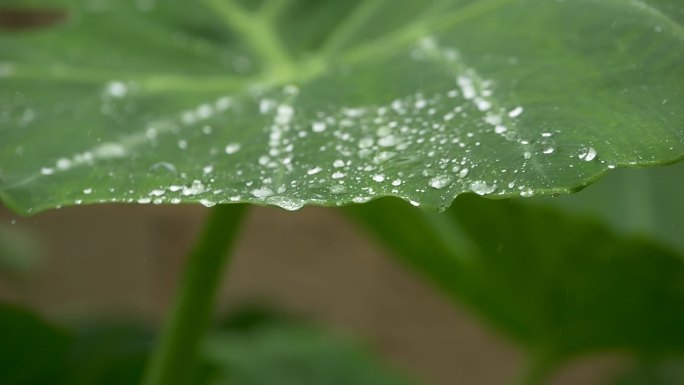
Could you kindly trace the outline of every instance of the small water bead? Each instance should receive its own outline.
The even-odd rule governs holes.
[[[40,171],[42,175],[52,175],[54,173],[54,169],[46,167],[42,167]]]
[[[321,172],[322,170],[323,169],[319,167],[315,167],[308,170],[307,169],[307,174],[310,175],[314,175]]]
[[[283,125],[288,124],[291,120],[295,112],[293,107],[289,105],[285,104],[278,105],[275,121],[277,124],[281,124]]]
[[[91,194],[93,191],[93,189],[91,188],[87,188],[83,190],[83,193],[87,195]]]
[[[65,158],[60,158],[56,163],[57,169],[62,170],[62,171],[67,170],[71,167],[72,163],[73,162],[69,159]]]
[[[273,110],[276,106],[277,104],[274,100],[270,99],[261,99],[259,103],[259,112],[262,114],[266,114]]]
[[[148,197],[142,197],[144,198],[139,198],[137,201],[137,203],[142,204],[148,204],[152,202],[152,199]]]
[[[188,148],[188,142],[186,140],[182,140],[182,139],[178,141],[178,147],[183,150]]]
[[[194,180],[190,186],[187,186],[183,187],[181,194],[184,196],[191,196],[200,194],[206,191],[206,189],[204,185],[201,181],[197,180]]]
[[[327,127],[326,123],[322,122],[314,122],[312,125],[312,131],[318,133],[320,133],[325,131]]]
[[[201,199],[200,202],[203,206],[208,207],[212,207],[216,205],[216,202],[206,199]]]
[[[508,116],[511,118],[516,118],[520,116],[524,112],[524,108],[521,106],[519,106],[508,112]]]
[[[267,203],[275,205],[283,209],[290,211],[295,211],[301,209],[305,205],[305,201],[302,200],[278,196],[273,196],[275,197],[270,197],[267,201]]]
[[[385,180],[385,176],[381,174],[375,174],[377,175],[373,175],[372,178],[375,182],[383,182]]]
[[[150,192],[150,195],[155,197],[159,197],[164,195],[166,191],[162,189],[155,189]]]
[[[241,145],[238,143],[229,143],[225,148],[225,150],[224,150],[226,154],[231,155],[236,153],[241,149]]]
[[[535,195],[535,191],[531,188],[522,188],[520,192],[520,196],[523,197],[531,197]]]
[[[338,171],[338,172],[333,173],[332,178],[335,179],[340,179],[346,176],[346,174]]]
[[[330,193],[338,195],[341,194],[345,193],[347,190],[346,186],[345,186],[341,184],[336,184],[338,185],[333,185],[328,188],[330,192]]]
[[[579,155],[578,154],[579,159],[583,160],[584,161],[591,161],[595,159],[597,155],[597,151],[592,147],[581,148]]]
[[[338,159],[333,162],[333,167],[338,168],[344,167],[345,163],[343,160]]]
[[[162,171],[166,171],[174,174],[178,173],[176,167],[172,164],[168,162],[159,162],[154,164],[148,169],[151,171],[157,171],[161,170]]]
[[[464,178],[469,174],[469,170],[468,168],[464,168],[459,171],[458,176],[460,178]]]
[[[391,182],[392,186],[395,186],[396,187],[401,185],[402,183],[403,182],[399,179],[397,179]]]
[[[545,139],[539,142],[539,143],[541,147],[541,150],[543,154],[551,154],[555,152],[556,148],[555,146],[556,146],[554,141],[549,139]]]
[[[446,175],[439,175],[434,177],[429,180],[429,186],[435,189],[442,189],[452,184],[452,179],[450,176]]]
[[[374,139],[370,137],[365,137],[360,140],[359,140],[358,144],[359,148],[364,149],[372,147],[374,143]]]
[[[206,120],[212,116],[214,112],[212,107],[210,105],[206,104],[201,104],[203,105],[198,106],[196,112],[198,118],[202,120]]]
[[[269,197],[273,195],[273,191],[270,188],[266,187],[260,187],[262,188],[255,189],[250,192],[254,197],[259,198],[265,198]]]
[[[469,189],[473,192],[479,195],[483,195],[490,194],[496,191],[497,186],[494,184],[490,185],[488,184],[484,181],[475,181],[470,184]]]
[[[106,94],[114,98],[121,98],[125,97],[128,92],[128,88],[124,82],[118,81],[112,81],[106,84],[105,90]]]

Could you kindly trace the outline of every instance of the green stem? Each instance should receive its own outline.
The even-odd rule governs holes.
[[[155,350],[152,354],[142,381],[142,385],[155,385],[186,384],[194,367],[200,341],[209,323],[217,291],[228,257],[228,252],[233,244],[247,205],[220,205],[213,208],[193,251],[189,255],[177,298],[170,315],[160,334]]]

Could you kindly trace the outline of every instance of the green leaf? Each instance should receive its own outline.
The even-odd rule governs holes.
[[[524,205],[518,202],[492,201],[465,195],[458,198],[450,210],[443,215],[415,210],[396,200],[383,200],[363,206],[348,209],[390,246],[396,255],[416,268],[456,298],[464,302],[492,324],[526,348],[537,361],[562,360],[592,351],[621,349],[642,354],[684,351],[684,335],[680,332],[684,321],[684,311],[680,305],[684,300],[684,258],[668,249],[643,239],[617,235],[598,222],[565,214],[557,210]]]
[[[0,304],[0,383],[4,385],[40,385],[48,383],[59,384],[65,372],[64,366],[71,338],[65,332],[54,327],[30,312],[10,305]]]
[[[81,325],[74,329],[74,337],[69,353],[68,377],[63,383],[67,385],[88,385],[92,384],[105,385],[121,385],[138,384],[142,375],[144,366],[152,347],[152,334],[140,325],[119,323],[107,321],[86,325]]]
[[[204,358],[214,369],[214,373],[208,383],[214,385],[228,384],[251,385],[318,385],[322,384],[339,385],[394,385],[411,383],[377,363],[373,357],[349,342],[329,337],[305,328],[294,326],[270,325],[239,333],[231,332],[215,332],[209,335],[205,343]]]
[[[610,224],[612,228],[623,233],[647,237],[677,249],[684,256],[684,206],[681,202],[681,193],[684,189],[684,162],[672,166],[635,170],[619,170],[611,174],[577,194],[570,196],[562,196],[554,198],[548,198],[543,201],[584,215],[592,215]]]
[[[684,156],[684,44],[684,11],[679,0],[548,1],[544,0],[339,1],[281,0],[254,1],[206,0],[189,3],[170,0],[15,0],[2,2],[4,10],[41,10],[52,16],[46,25],[0,31],[0,195],[5,203],[23,214],[65,205],[100,202],[204,203],[248,202],[296,209],[305,204],[334,205],[365,202],[379,196],[396,196],[429,208],[444,208],[465,190],[496,197],[571,192],[587,184],[612,167],[663,164]]]
[[[653,362],[643,362],[638,366],[630,371],[620,376],[613,385],[678,385],[684,383],[684,359],[680,357],[675,359],[669,359]]]

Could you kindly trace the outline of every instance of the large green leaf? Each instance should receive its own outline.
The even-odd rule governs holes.
[[[189,2],[166,0],[4,0],[4,13],[25,15],[28,9],[41,10],[46,25],[0,31],[0,193],[4,202],[21,213],[35,212],[57,206],[98,202],[204,203],[249,202],[295,209],[305,204],[338,205],[391,195],[431,208],[448,206],[464,190],[497,197],[568,192],[587,184],[612,167],[671,163],[684,155],[684,26],[684,8],[679,0],[456,0],[426,1],[400,0],[254,1],[208,0]]]
[[[394,200],[384,200],[348,209],[392,248],[394,253],[425,274],[452,295],[466,303],[495,326],[517,341],[539,360],[562,360],[592,351],[621,349],[640,354],[684,352],[684,334],[680,332],[684,321],[684,260],[671,250],[639,238],[617,235],[598,222],[565,214],[557,210],[504,201],[491,201],[465,194],[458,198],[446,214],[426,213]]]

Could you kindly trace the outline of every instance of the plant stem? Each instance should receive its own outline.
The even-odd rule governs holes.
[[[247,205],[232,205],[219,205],[212,209],[201,234],[193,250],[188,257],[177,297],[173,306],[170,316],[162,329],[154,351],[151,356],[142,381],[142,385],[155,385],[186,384],[190,374],[194,368],[200,341],[209,323],[217,291],[228,257],[228,252],[233,244]]]

